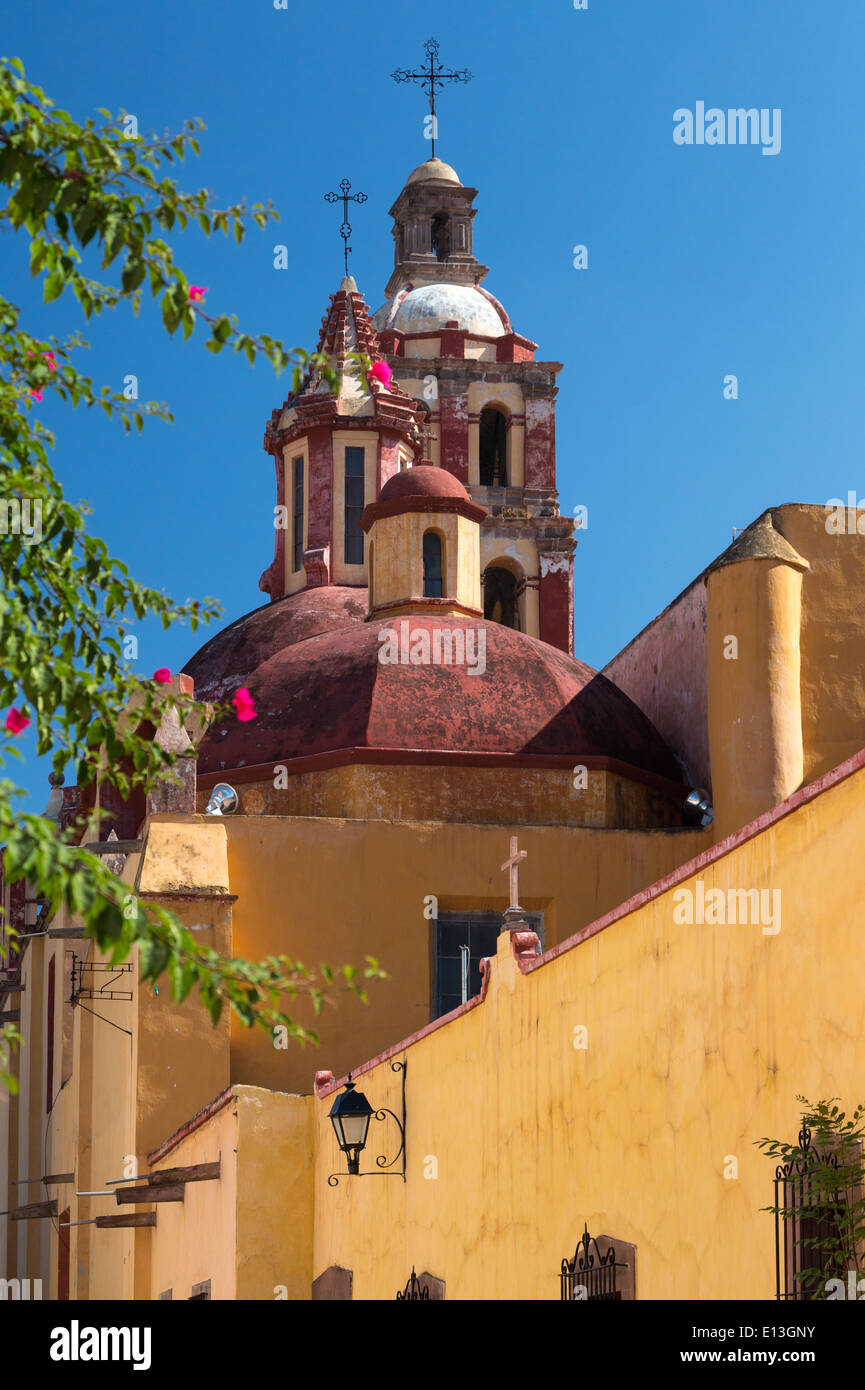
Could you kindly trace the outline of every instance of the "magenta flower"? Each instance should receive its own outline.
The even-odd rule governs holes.
[[[31,720],[15,707],[11,707],[7,714],[4,726],[7,732],[17,735],[30,725]]]
[[[167,668],[159,668],[154,672],[153,677],[154,681],[160,684],[166,684],[170,683],[172,678],[170,670]]]
[[[386,389],[391,388],[393,374],[390,366],[382,360],[378,360],[372,365],[367,374],[370,381],[376,381]]]
[[[40,402],[43,400],[43,393],[39,390],[35,390],[30,393],[33,398]]]
[[[240,688],[236,693],[232,702],[235,706],[237,717],[240,722],[246,722],[256,717],[256,711],[254,706],[254,702],[247,688]]]
[[[209,287],[203,286],[189,285],[189,303],[203,302],[206,293]]]
[[[57,371],[55,358],[53,353],[49,352],[45,354],[45,359],[49,366],[49,369],[53,372]]]

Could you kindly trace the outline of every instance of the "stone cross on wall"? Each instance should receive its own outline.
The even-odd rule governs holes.
[[[515,910],[523,912],[518,902],[518,864],[527,857],[527,852],[518,850],[518,839],[514,835],[510,839],[510,856],[501,867],[502,872],[509,871],[509,888],[510,894],[509,913]]]

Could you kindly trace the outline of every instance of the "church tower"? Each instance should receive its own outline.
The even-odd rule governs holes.
[[[535,360],[536,344],[515,332],[503,305],[481,285],[487,273],[472,249],[475,189],[463,186],[452,167],[434,157],[414,170],[393,207],[394,265],[382,307],[371,317],[352,277],[346,276],[323,318],[318,347],[342,371],[352,350],[391,367],[392,385],[367,389],[356,374],[345,372],[338,395],[314,372],[271,416],[263,444],[275,461],[277,492],[275,556],[259,584],[272,600],[327,585],[355,591],[369,586],[369,555],[359,518],[396,472],[425,460],[450,471],[486,515],[479,534],[483,616],[573,654],[573,520],[560,514],[555,469],[555,401],[560,363]]]
[[[404,391],[429,412],[429,459],[452,472],[488,514],[480,532],[484,614],[572,654],[574,522],[560,514],[555,468],[555,383],[562,364],[534,360],[537,344],[515,332],[504,306],[482,286],[488,270],[473,254],[474,189],[462,185],[454,168],[434,157],[414,170],[392,208],[395,267],[386,287],[387,300],[374,316],[382,351]]]

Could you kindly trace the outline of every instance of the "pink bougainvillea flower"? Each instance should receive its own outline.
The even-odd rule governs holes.
[[[35,390],[30,393],[33,398],[40,402],[43,400],[43,394],[40,390]]]
[[[17,735],[25,729],[31,724],[31,720],[15,707],[11,707],[7,714],[4,726],[7,732]]]
[[[240,722],[246,722],[256,717],[256,713],[253,700],[247,688],[240,688],[236,693],[232,702],[235,706],[237,717]]]
[[[369,380],[377,382],[387,389],[392,385],[392,371],[389,365],[383,361],[377,361],[370,368],[368,374]]]
[[[202,302],[209,287],[203,286],[189,285],[189,302],[193,303]]]
[[[170,683],[172,678],[171,671],[167,668],[159,668],[154,672],[153,677],[154,681],[160,684],[166,684]]]
[[[49,369],[53,372],[57,371],[55,358],[53,353],[49,352],[45,354],[45,359],[49,366]]]

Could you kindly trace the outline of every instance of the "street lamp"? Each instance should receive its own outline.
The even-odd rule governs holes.
[[[339,1147],[346,1154],[349,1175],[359,1175],[359,1156],[366,1144],[368,1130],[373,1111],[365,1095],[357,1090],[349,1072],[345,1090],[336,1097],[329,1113]]]
[[[339,1186],[339,1176],[399,1176],[406,1182],[406,1113],[405,1080],[407,1061],[391,1062],[391,1070],[401,1075],[402,1120],[386,1106],[373,1109],[363,1092],[358,1092],[349,1072],[344,1091],[336,1096],[329,1114],[340,1150],[347,1156],[347,1174],[330,1174],[328,1184],[333,1187]],[[393,1120],[399,1132],[400,1146],[392,1160],[385,1155],[376,1156],[375,1169],[368,1172],[360,1172],[359,1158],[366,1145],[370,1122],[373,1118],[384,1123],[388,1116]]]

